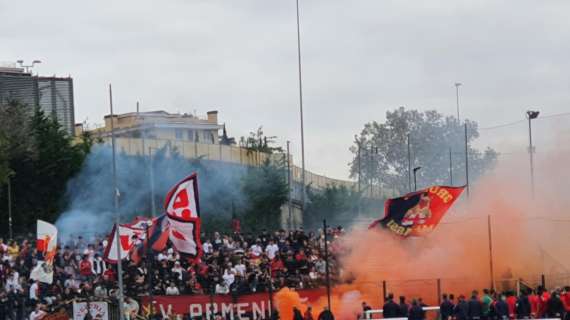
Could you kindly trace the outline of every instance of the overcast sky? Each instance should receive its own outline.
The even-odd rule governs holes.
[[[389,1],[385,0],[301,0],[301,25],[307,169],[338,178],[347,178],[347,164],[352,157],[348,149],[355,133],[359,132],[365,122],[384,119],[385,111],[401,106],[425,110],[434,108],[445,114],[455,114],[455,82],[461,82],[461,115],[477,121],[484,127],[520,120],[528,106],[539,106],[542,115],[570,112],[570,1],[484,0]],[[107,84],[112,82],[116,109],[119,113],[134,111],[137,99],[143,111],[158,110],[204,114],[209,110],[219,110],[220,122],[226,122],[230,135],[239,137],[263,124],[267,134],[278,136],[280,143],[291,140],[295,163],[300,164],[300,148],[295,10],[295,0],[78,1],[74,0],[55,1],[0,0],[0,61],[41,59],[43,63],[35,69],[42,75],[72,76],[75,80],[76,122],[101,123],[108,110]],[[485,132],[480,143],[506,150],[508,142],[522,145],[527,141],[525,124],[521,123],[516,129]],[[561,127],[569,128],[568,118],[561,117]]]

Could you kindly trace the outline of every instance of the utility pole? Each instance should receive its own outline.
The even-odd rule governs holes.
[[[112,87],[109,83],[109,100],[110,104],[111,126],[112,157],[113,188],[114,194],[114,206],[116,221],[115,236],[117,251],[117,267],[119,291],[118,296],[119,304],[120,320],[124,320],[124,305],[123,296],[124,292],[123,279],[122,264],[121,247],[119,227],[120,223],[119,200],[119,193],[117,181],[116,162],[116,150],[114,130],[114,119],[112,93]]]
[[[305,191],[306,186],[305,175],[305,155],[304,132],[303,109],[302,75],[301,51],[300,28],[299,1],[300,0],[296,0],[296,11],[297,33],[298,69],[299,91],[299,98],[300,118],[301,140],[301,154],[302,168],[301,179],[302,183],[301,194],[301,207],[303,214],[305,207]]]

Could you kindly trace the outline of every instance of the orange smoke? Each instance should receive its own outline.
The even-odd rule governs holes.
[[[341,258],[342,275],[346,278],[354,279],[350,284],[337,286],[332,291],[332,309],[338,319],[353,319],[360,310],[362,300],[378,309],[383,303],[383,285],[385,281],[386,293],[392,293],[396,296],[405,295],[409,299],[422,297],[425,303],[432,305],[438,303],[438,293],[468,294],[473,289],[491,288],[492,283],[491,274],[488,219],[491,223],[494,286],[500,290],[515,289],[517,278],[531,285],[538,285],[541,274],[547,274],[547,286],[561,285],[555,281],[557,274],[570,273],[566,266],[570,261],[567,231],[570,224],[570,217],[565,218],[570,199],[565,193],[569,185],[570,173],[566,166],[570,161],[570,153],[547,157],[536,166],[536,190],[534,199],[531,194],[528,163],[526,158],[501,163],[492,173],[480,179],[471,189],[470,197],[463,196],[444,218],[440,225],[430,234],[424,237],[402,239],[385,230],[368,230],[365,225],[357,226],[341,240],[351,251]],[[295,305],[303,311],[307,306],[294,291],[283,289],[274,297],[282,319],[292,319],[292,309]],[[326,296],[312,303],[315,317],[327,303]]]

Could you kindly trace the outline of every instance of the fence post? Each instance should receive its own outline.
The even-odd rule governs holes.
[[[438,305],[441,305],[442,302],[441,299],[442,294],[441,289],[441,280],[439,277],[437,280],[437,297]]]
[[[544,289],[546,289],[546,283],[545,276],[543,273],[541,276],[541,284]]]
[[[387,303],[386,302],[387,292],[387,284],[385,280],[382,283],[382,288],[383,294],[382,299],[383,297],[383,304]],[[381,305],[380,307],[382,307]]]

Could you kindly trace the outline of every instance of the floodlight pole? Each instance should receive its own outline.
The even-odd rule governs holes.
[[[114,129],[114,115],[113,111],[112,88],[111,84],[109,84],[109,101],[110,105],[111,127],[112,158],[112,171],[113,181],[114,203],[114,208],[116,221],[115,234],[115,238],[117,250],[117,268],[119,292],[118,294],[119,310],[120,314],[118,319],[123,320],[124,318],[124,303],[123,299],[124,295],[123,276],[122,265],[121,246],[119,229],[120,229],[119,194],[117,181],[116,162],[116,151]]]

